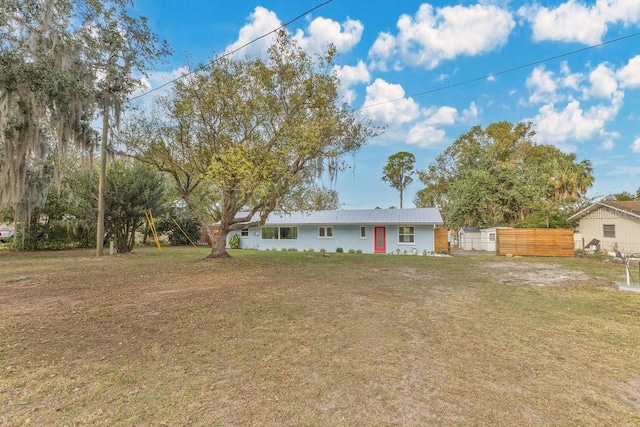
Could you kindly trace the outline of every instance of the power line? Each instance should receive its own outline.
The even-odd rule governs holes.
[[[332,0],[329,0],[317,5],[293,18],[274,29],[264,34],[253,39],[239,47],[220,56],[203,65],[201,65],[189,72],[183,74],[155,88],[149,90],[139,95],[130,98],[129,101],[137,99],[159,90],[193,74],[208,68],[214,64],[219,60],[234,54],[248,46],[286,27],[312,12],[332,2]]]
[[[496,76],[505,74],[551,61],[566,57],[614,43],[635,37],[640,36],[640,31],[632,34],[627,35],[610,40],[594,45],[589,46],[532,62],[482,76],[436,88],[404,96],[403,97],[371,104],[353,109],[354,111],[400,101],[409,98],[413,98],[465,85],[488,79]]]

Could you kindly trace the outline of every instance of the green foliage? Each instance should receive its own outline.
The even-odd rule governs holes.
[[[161,215],[167,203],[166,197],[167,193],[163,177],[155,168],[137,161],[114,161],[108,169],[106,177],[105,206],[105,228],[107,235],[114,239],[117,251],[121,253],[130,252],[135,245],[135,237],[136,233],[145,220],[145,211],[149,210],[154,215]]]
[[[406,188],[413,180],[413,175],[415,174],[414,165],[416,160],[414,154],[407,152],[399,152],[390,156],[384,168],[383,173],[382,180],[389,183],[393,188],[399,191],[400,195],[400,209],[403,209],[403,193]]]
[[[305,185],[298,186],[290,191],[286,196],[280,206],[283,211],[303,211],[326,210],[336,210],[340,208],[339,195],[337,191],[325,187],[321,187],[314,184],[307,185],[305,182]]]
[[[239,234],[236,233],[231,236],[229,240],[229,245],[231,249],[240,249],[241,238]]]
[[[624,191],[620,193],[616,193],[606,197],[602,200],[621,201],[636,201],[640,200],[640,189],[639,187],[635,194],[630,193],[626,191]]]
[[[418,206],[440,206],[445,221],[450,227],[473,226],[478,227],[501,226],[519,226],[538,227],[567,226],[567,218],[571,213],[567,206],[575,202],[594,183],[589,161],[576,162],[575,155],[563,153],[555,147],[547,145],[536,145],[532,140],[534,134],[531,123],[517,123],[500,122],[489,125],[483,130],[479,125],[460,137],[440,155],[424,170],[417,174],[426,187],[417,193],[414,202]]]
[[[345,166],[343,156],[359,149],[369,137],[380,131],[361,121],[361,116],[341,103],[338,91],[339,83],[337,76],[326,71],[332,69],[335,49],[331,48],[322,56],[311,57],[282,30],[269,50],[267,59],[235,59],[231,57],[219,57],[207,71],[176,83],[172,98],[161,104],[162,119],[136,122],[131,125],[127,144],[131,154],[171,174],[178,192],[202,224],[220,220],[219,233],[213,237],[211,257],[227,256],[225,247],[227,232],[262,225],[269,214],[281,205],[292,190],[308,184],[312,178],[324,170],[333,176]],[[236,217],[238,212],[248,212],[240,221]]]
[[[200,227],[199,223],[188,208],[180,207],[170,207],[164,215],[160,216],[156,221],[156,228],[158,233],[166,235],[171,245],[189,245],[196,241],[200,236]]]
[[[91,150],[96,140],[91,124],[96,109],[114,109],[117,121],[122,104],[134,90],[140,87],[144,73],[155,60],[169,53],[168,48],[149,30],[146,19],[131,16],[130,2],[123,0],[3,0],[0,10],[0,108],[0,131],[4,137],[0,141],[0,207],[8,206],[14,209],[16,220],[27,223],[33,209],[43,206],[51,183],[47,177],[49,165],[60,166],[65,162],[66,149],[75,146]],[[51,163],[49,158],[54,150],[58,150],[58,161]]]
[[[341,253],[345,252],[343,250],[343,248],[339,247],[337,248],[336,249],[336,253]]]

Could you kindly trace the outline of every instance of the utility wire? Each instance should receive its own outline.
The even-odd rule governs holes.
[[[482,76],[436,88],[404,96],[399,98],[383,101],[359,107],[352,109],[355,111],[396,102],[409,98],[413,98],[465,85],[488,79],[497,76],[513,72],[522,69],[527,68],[561,58],[566,57],[614,43],[635,37],[640,36],[640,31],[632,34],[627,35],[610,40],[594,45],[589,46],[532,62]]]
[[[185,73],[157,87],[149,90],[139,95],[130,98],[129,101],[137,99],[159,90],[193,74],[208,68],[214,64],[219,60],[234,54],[248,46],[286,27],[312,12],[332,2],[332,0],[328,0],[315,6],[284,23],[278,27],[264,34],[253,39],[239,47],[222,55],[217,57],[206,64],[202,65],[187,73]]]

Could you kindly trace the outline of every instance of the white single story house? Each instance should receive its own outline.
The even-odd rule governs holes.
[[[612,251],[616,250],[622,253],[640,253],[640,201],[602,201],[593,204],[570,217],[569,221],[578,221],[577,231],[581,237],[583,247],[594,241],[598,241],[600,249]]]
[[[458,238],[459,248],[465,250],[481,250],[481,234],[479,228],[471,227],[462,227],[458,232]]]
[[[438,208],[414,208],[410,209],[329,210],[288,213],[271,213],[264,226],[246,229],[229,233],[228,240],[235,234],[241,234],[240,247],[265,250],[272,249],[290,249],[335,252],[340,248],[345,252],[352,250],[364,253],[414,253],[433,252],[435,247],[435,227],[444,224]]]

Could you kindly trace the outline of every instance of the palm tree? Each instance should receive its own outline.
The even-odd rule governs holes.
[[[575,200],[585,195],[586,191],[594,184],[593,169],[590,160],[583,160],[576,163],[576,156],[573,152],[569,154],[563,154],[556,159],[552,178],[554,189],[554,198],[559,201],[568,201]]]

